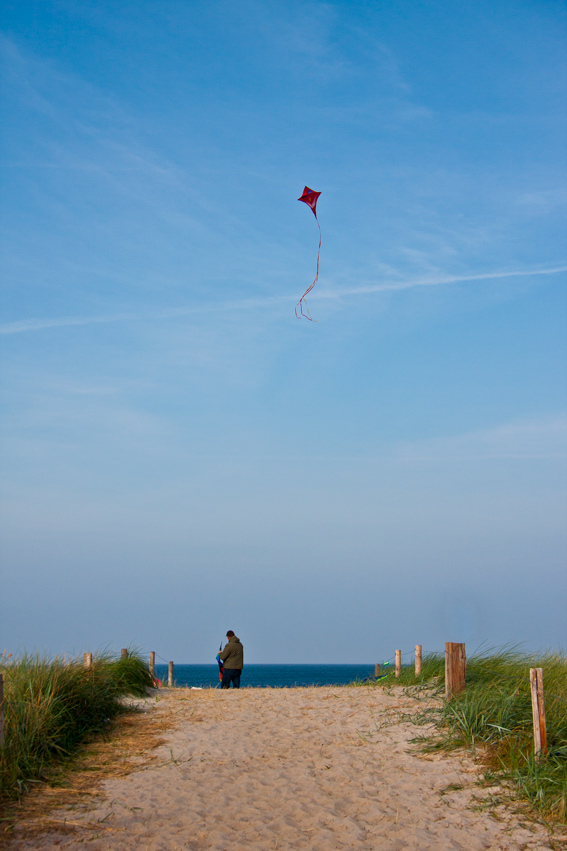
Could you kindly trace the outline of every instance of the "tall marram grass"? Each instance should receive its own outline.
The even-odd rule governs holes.
[[[567,658],[557,653],[529,656],[512,648],[474,656],[467,661],[466,690],[444,705],[438,718],[439,726],[438,734],[426,742],[426,749],[449,749],[466,746],[481,751],[490,778],[512,783],[520,796],[529,800],[544,815],[567,824]],[[535,667],[543,668],[544,689],[548,744],[548,756],[537,761],[534,754],[532,713],[529,678],[529,669]],[[400,677],[396,681],[393,671],[377,683],[381,685],[434,685],[441,691],[444,687],[444,656],[432,654],[424,657],[421,676],[416,679],[413,667],[402,668]]]
[[[137,653],[131,651],[126,659],[116,659],[105,653],[94,656],[92,668],[86,670],[81,662],[25,655],[0,667],[4,680],[5,746],[0,749],[0,798],[15,798],[30,788],[32,784],[48,776],[55,763],[68,759],[86,737],[105,731],[113,719],[124,710],[124,703],[119,699],[126,695],[145,695],[145,687],[153,684],[146,665]]]

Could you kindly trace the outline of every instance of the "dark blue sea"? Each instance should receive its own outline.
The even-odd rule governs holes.
[[[303,664],[288,665],[284,664],[249,664],[244,667],[240,687],[278,687],[342,685],[374,676],[374,664],[331,665]],[[209,664],[191,665],[177,664],[174,668],[174,682],[176,686],[215,687],[219,685],[219,673],[218,664]],[[156,665],[156,675],[166,686],[167,682],[167,665]]]

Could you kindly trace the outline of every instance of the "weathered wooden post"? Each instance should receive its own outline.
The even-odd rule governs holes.
[[[376,663],[378,664],[375,664],[375,669],[374,674],[375,678],[378,678],[380,675],[380,664]]]
[[[534,736],[534,750],[536,761],[547,755],[547,738],[543,684],[543,672],[542,668],[534,668],[530,670],[530,680],[532,707]]]
[[[128,657],[128,649],[126,648],[122,648],[121,651],[121,659],[127,659]]]
[[[153,679],[155,676],[155,652],[151,650],[149,658],[149,670],[152,677]]]
[[[466,658],[465,643],[445,642],[445,698],[448,702],[455,695],[463,691],[465,687],[466,665]]]
[[[399,678],[401,671],[401,650],[397,649],[395,652],[395,678]]]
[[[83,664],[86,669],[88,669],[92,668],[92,653],[88,652],[84,652],[83,655]]]
[[[3,674],[0,673],[0,747],[4,746],[5,729],[4,712],[4,689]]]
[[[168,687],[173,687],[173,675],[174,665],[173,661],[169,661],[168,670]]]
[[[421,672],[422,662],[422,645],[415,645],[415,675],[416,677],[420,676]]]

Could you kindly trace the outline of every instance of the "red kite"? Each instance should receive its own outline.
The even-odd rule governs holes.
[[[220,654],[222,650],[222,641],[219,648],[219,651],[216,656],[216,660],[218,664],[219,668],[219,673],[220,681],[222,684],[222,680],[224,669],[224,664],[222,660],[220,658]]]
[[[310,189],[307,185],[305,187],[302,195],[298,200],[307,204],[311,209],[316,219],[320,234],[319,245],[318,250],[316,275],[314,280],[300,299],[295,308],[296,317],[299,318],[297,307],[300,306],[300,315],[311,321],[317,321],[312,319],[307,305],[304,301],[306,295],[310,293],[318,279],[319,271],[319,260],[321,244],[321,231],[316,212],[316,207],[318,199],[321,193]]]

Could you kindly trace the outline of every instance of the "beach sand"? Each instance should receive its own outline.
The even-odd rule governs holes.
[[[505,805],[490,809],[481,805],[495,791],[477,786],[479,770],[469,755],[423,755],[409,740],[431,728],[415,726],[408,717],[421,711],[427,703],[405,696],[401,689],[326,687],[319,688],[215,690],[167,690],[143,703],[147,721],[164,726],[163,743],[149,754],[131,757],[128,776],[107,777],[88,796],[78,795],[76,805],[53,810],[33,832],[25,819],[14,828],[9,851],[67,851],[86,847],[95,851],[173,851],[179,849],[227,851],[246,849],[253,851],[376,849],[383,851],[461,851],[553,848],[545,828],[532,824]]]

